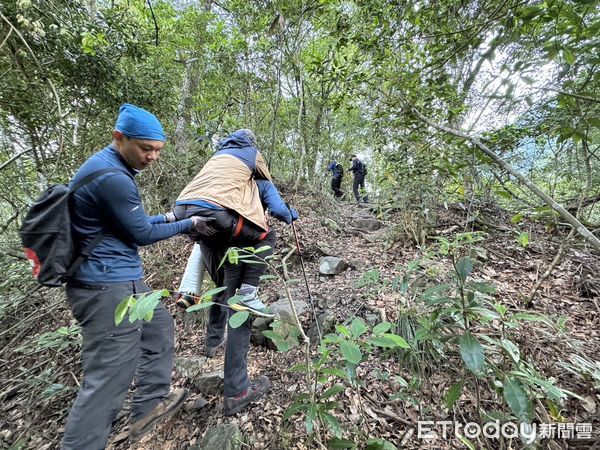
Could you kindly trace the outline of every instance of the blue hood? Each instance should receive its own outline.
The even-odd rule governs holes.
[[[247,134],[242,130],[238,130],[225,138],[218,143],[216,152],[226,149],[239,149],[249,147],[255,147],[255,145]]]

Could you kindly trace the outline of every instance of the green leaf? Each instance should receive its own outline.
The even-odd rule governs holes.
[[[258,248],[259,249],[254,250],[254,253],[261,253],[270,250],[272,247],[268,245],[265,245]]]
[[[291,346],[287,341],[277,340],[272,342],[276,343],[275,344],[279,352],[287,352],[289,349],[290,351]]]
[[[445,301],[450,301],[444,296],[440,296],[441,293],[448,290],[452,286],[449,284],[443,284],[435,286],[426,289],[420,297],[420,299],[428,303],[428,304],[432,304],[434,300],[437,300],[441,298]]]
[[[496,189],[494,192],[499,196],[501,197],[509,200],[512,199],[512,195],[507,191],[502,189]]]
[[[247,311],[239,311],[232,315],[229,320],[229,326],[231,326],[231,328],[237,328],[243,324],[245,323],[249,316],[249,312]]]
[[[469,257],[463,257],[457,262],[456,266],[456,270],[458,275],[461,282],[464,283],[469,275],[473,269],[474,264],[473,260]]]
[[[459,436],[460,441],[464,443],[468,448],[470,450],[477,450],[475,446],[470,440],[463,436],[459,435],[458,438]]]
[[[354,343],[346,341],[343,341],[340,345],[340,350],[345,359],[352,364],[357,364],[361,362],[362,356],[361,352],[358,346]]]
[[[563,56],[568,65],[572,65],[575,61],[575,56],[573,52],[569,49],[565,48],[563,50]]]
[[[330,440],[327,444],[327,448],[332,450],[343,449],[351,449],[353,450],[357,448],[357,444],[353,442],[346,439],[335,438]]]
[[[137,317],[140,319],[151,320],[154,310],[159,303],[164,291],[154,291],[148,294],[143,295],[138,301],[136,306],[137,310]]]
[[[148,322],[152,320],[154,313],[154,309],[150,309],[143,318],[146,322],[147,320]]]
[[[293,372],[304,372],[308,369],[306,369],[306,364],[302,363],[301,364],[297,364],[289,368],[288,371]]]
[[[277,340],[284,340],[283,336],[280,334],[274,331],[270,330],[265,330],[261,332],[264,336],[274,341]]]
[[[522,221],[524,216],[523,215],[522,213],[517,213],[519,214],[516,214],[511,217],[511,221],[513,224],[517,224],[521,222]]]
[[[407,349],[411,347],[410,346],[406,340],[402,337],[398,335],[390,333],[384,333],[383,337],[391,340],[395,345],[396,346]]]
[[[339,421],[331,414],[327,412],[320,412],[320,415],[323,422],[329,429],[333,435],[339,438],[342,434],[342,430]]]
[[[529,244],[529,234],[526,232],[520,232],[517,238],[522,247],[527,247]]]
[[[554,324],[550,319],[545,316],[531,313],[518,313],[508,316],[510,321],[518,320],[522,321],[539,322],[546,324],[550,327],[554,328]]]
[[[448,409],[452,409],[454,405],[459,398],[462,392],[463,387],[465,383],[465,379],[456,383],[450,387],[446,394],[445,398],[445,402]]]
[[[326,390],[321,396],[322,399],[330,397],[335,395],[345,390],[345,386],[344,386],[340,384],[335,384]]]
[[[230,248],[226,255],[228,263],[233,265],[237,265],[239,261],[239,255],[238,251],[234,248]]]
[[[520,362],[520,353],[519,348],[516,344],[509,340],[504,338],[502,338],[500,342],[502,347],[508,354],[516,365]]]
[[[384,348],[393,348],[396,346],[394,342],[390,339],[382,336],[375,336],[368,339],[367,342],[373,345]]]
[[[367,442],[367,447],[366,445],[365,450],[398,450],[396,446],[390,442],[386,440],[382,439],[369,439]]]
[[[368,328],[363,320],[359,318],[355,318],[352,322],[350,326],[350,331],[352,335],[353,338],[357,338],[359,337],[368,330]]]
[[[312,434],[312,433],[314,429],[314,425],[316,421],[317,411],[316,405],[310,403],[306,412],[305,423],[306,430],[308,435]]]
[[[295,415],[302,411],[306,409],[308,405],[303,403],[295,403],[290,406],[284,413],[282,418],[283,422],[288,420]]]
[[[467,331],[460,339],[460,354],[468,370],[469,370],[477,376],[481,374],[485,365],[485,358],[483,348],[476,338]]]
[[[215,304],[214,302],[208,301],[207,302],[203,302],[193,305],[185,310],[188,313],[200,310],[205,309]]]
[[[252,259],[243,259],[242,262],[246,264],[257,266],[262,266],[266,265],[266,262],[258,260]]]
[[[347,337],[351,337],[351,333],[349,329],[346,327],[342,325],[336,325],[336,331],[341,334],[342,334]]]
[[[504,383],[504,397],[507,403],[516,417],[523,422],[530,423],[533,417],[533,405],[520,383],[516,380],[507,376]]]
[[[228,288],[224,286],[222,287],[217,287],[209,290],[202,294],[202,298],[210,298],[216,294],[217,294],[227,289]]]
[[[375,335],[380,335],[390,330],[392,326],[393,325],[389,322],[384,322],[377,324],[373,329],[372,333]]]
[[[115,314],[114,319],[117,326],[122,322],[130,306],[132,301],[135,301],[132,296],[128,296],[121,301],[115,310]]]
[[[228,305],[233,305],[239,303],[243,300],[244,296],[242,295],[234,295],[227,300]]]

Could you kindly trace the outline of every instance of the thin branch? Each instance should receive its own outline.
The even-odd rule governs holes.
[[[11,35],[14,29],[10,28],[5,38],[0,45],[0,50],[3,47]]]
[[[6,167],[23,155],[33,150],[33,148],[29,148],[29,149],[24,150],[15,155],[1,165],[0,166],[0,171],[1,171]]]
[[[155,46],[158,47],[159,45],[159,28],[153,9],[152,5],[150,0],[147,0],[148,5],[150,9],[152,17],[155,27]]]
[[[555,92],[562,95],[568,96],[582,100],[587,101],[598,103],[600,103],[600,99],[579,94],[566,92],[558,89],[552,88],[546,88],[540,87],[538,88],[534,87],[530,89],[532,89],[536,90],[549,91]]]

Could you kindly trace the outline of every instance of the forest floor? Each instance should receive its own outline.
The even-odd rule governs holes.
[[[555,409],[540,401],[536,410],[551,411],[537,418],[592,425],[591,439],[545,439],[540,448],[600,448],[600,309],[599,305],[600,259],[582,247],[569,249],[527,307],[530,293],[558,251],[564,235],[555,230],[549,233],[540,224],[528,223],[529,243],[525,248],[517,241],[508,213],[488,206],[480,208],[476,222],[461,207],[440,208],[427,235],[451,240],[459,233],[483,229],[485,239],[477,243],[477,263],[471,275],[475,280],[490,282],[497,288],[491,299],[506,306],[512,312],[544,314],[550,321],[528,319],[509,331],[511,340],[519,346],[521,359],[530,362],[541,376],[580,396],[567,396]],[[424,287],[450,280],[454,265],[448,256],[430,251],[437,241],[429,239],[424,246],[417,246],[408,235],[414,225],[408,215],[400,211],[374,212],[384,225],[379,231],[364,232],[349,224],[370,209],[314,194],[283,192],[283,196],[299,210],[301,218],[297,223],[308,281],[314,302],[335,314],[335,322],[347,324],[355,317],[372,320],[375,313],[396,324],[409,315],[415,325],[425,311],[415,300]],[[457,345],[446,344],[442,354],[421,355],[415,367],[394,354],[374,352],[358,365],[357,376],[365,384],[359,389],[349,387],[335,397],[341,406],[332,412],[340,422],[344,437],[360,436],[386,439],[401,448],[468,448],[453,434],[446,439],[424,440],[417,437],[417,420],[475,421],[478,402],[485,411],[509,411],[501,397],[491,386],[489,378],[477,380],[464,368]],[[21,336],[10,334],[10,348],[2,351],[2,411],[0,434],[4,448],[59,448],[65,417],[73,400],[81,374],[78,348],[74,346],[40,348],[34,338],[70,323],[70,316],[59,295],[54,293],[44,298],[50,304],[27,310],[27,317],[40,317]],[[112,449],[165,450],[190,448],[199,443],[207,430],[225,422],[237,425],[244,435],[245,449],[297,449],[320,448],[316,438],[308,438],[303,417],[295,416],[284,422],[282,416],[298,394],[306,391],[304,374],[287,370],[305,360],[302,346],[284,352],[251,345],[248,362],[250,376],[267,375],[273,384],[269,395],[231,418],[222,416],[222,396],[207,397],[207,405],[197,411],[189,409],[163,423],[134,446],[123,440],[127,432],[127,414],[122,414],[112,434]],[[175,238],[143,250],[148,285],[176,290],[192,245],[184,238]],[[200,356],[205,331],[199,314],[195,317],[178,310],[170,298],[165,303],[176,317],[177,331],[176,357]],[[350,267],[335,277],[319,277],[319,261],[325,255],[337,256],[350,263]],[[279,235],[277,253],[279,260],[295,245],[291,228],[275,224]],[[468,386],[450,411],[443,400],[450,386],[464,379]],[[476,448],[522,448],[518,440],[474,440]],[[278,281],[268,281],[261,289],[267,304],[280,298],[283,287]],[[203,371],[223,370],[222,349],[204,364]],[[309,302],[303,281],[292,287],[293,298]],[[492,320],[477,333],[498,336],[500,324]],[[304,280],[298,258],[290,268],[290,278]],[[190,380],[174,372],[174,385],[192,387]],[[398,280],[408,281],[408,290],[398,289]],[[303,316],[305,330],[309,327],[311,314]],[[373,278],[365,287],[365,273]],[[47,394],[56,385],[57,395]],[[201,396],[192,390],[192,400]],[[315,345],[310,356],[318,356]],[[31,351],[34,340],[39,347]]]

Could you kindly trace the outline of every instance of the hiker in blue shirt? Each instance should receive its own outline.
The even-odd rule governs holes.
[[[184,232],[212,233],[209,224],[198,217],[176,221],[173,213],[149,217],[145,213],[134,177],[157,160],[164,145],[165,137],[160,121],[149,112],[130,104],[123,104],[120,109],[110,145],[92,156],[80,167],[70,183],[75,184],[92,173],[107,169],[115,170],[98,176],[73,194],[71,220],[74,243],[81,249],[101,233],[100,242],[67,282],[66,291],[69,307],[82,328],[83,382],[67,419],[63,441],[63,450],[102,449],[106,447],[111,428],[137,371],[137,387],[133,398],[130,431],[131,439],[136,440],[152,429],[156,422],[181,408],[187,395],[185,389],[170,391],[174,348],[174,326],[172,317],[162,304],[157,305],[151,322],[124,320],[119,326],[115,325],[115,309],[124,298],[151,291],[144,281],[138,246],[148,245]]]
[[[341,189],[341,184],[343,176],[343,169],[342,165],[337,162],[336,160],[332,160],[332,161],[327,168],[327,171],[332,171],[331,187],[334,192],[335,198],[340,199],[343,197],[344,193]]]

